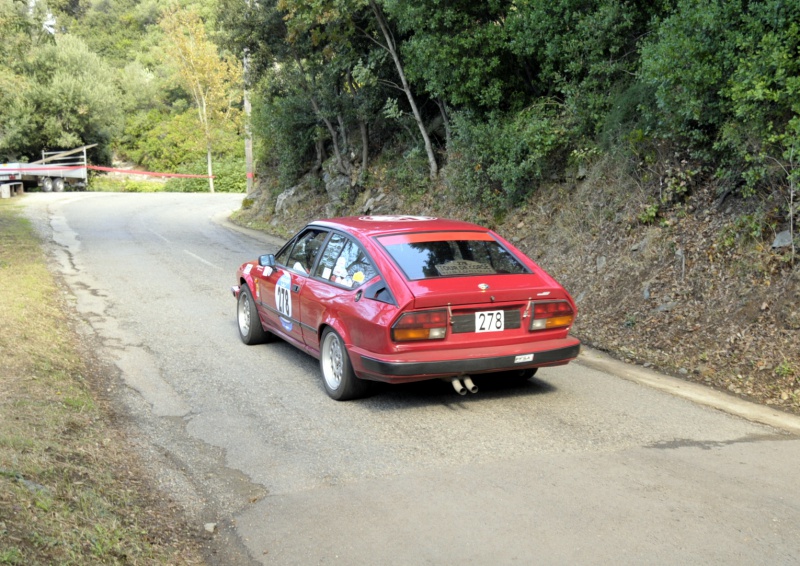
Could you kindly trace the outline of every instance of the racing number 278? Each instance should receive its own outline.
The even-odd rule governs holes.
[[[279,312],[290,317],[291,313],[291,304],[290,293],[289,289],[281,286],[276,287],[276,307]]]
[[[483,311],[475,313],[475,328],[476,332],[495,332],[504,330],[504,311]]]

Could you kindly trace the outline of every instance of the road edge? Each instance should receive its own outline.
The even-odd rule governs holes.
[[[644,367],[621,362],[598,350],[584,346],[577,360],[578,364],[614,375],[618,377],[657,389],[678,397],[731,414],[749,421],[770,426],[796,436],[800,436],[800,417],[742,399],[721,391],[715,390],[701,384],[662,374]]]

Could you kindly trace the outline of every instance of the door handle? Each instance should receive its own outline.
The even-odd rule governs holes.
[[[298,293],[300,290],[300,286],[297,284],[293,284],[291,288],[293,292]]]

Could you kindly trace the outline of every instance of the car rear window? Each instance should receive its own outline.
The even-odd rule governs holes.
[[[417,233],[379,237],[378,240],[401,269],[409,280],[417,280],[433,278],[484,275],[530,273],[526,267],[488,233],[478,232],[435,232],[433,233]]]

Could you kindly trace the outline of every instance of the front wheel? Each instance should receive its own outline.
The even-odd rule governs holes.
[[[237,320],[240,337],[243,342],[248,345],[260,344],[268,341],[269,336],[268,332],[263,329],[256,307],[254,300],[247,284],[243,284],[238,297],[237,308]]]
[[[323,381],[327,394],[333,399],[341,401],[363,397],[369,389],[369,383],[356,377],[343,341],[337,332],[331,328],[326,328],[322,335],[320,357],[320,365],[323,376]]]

